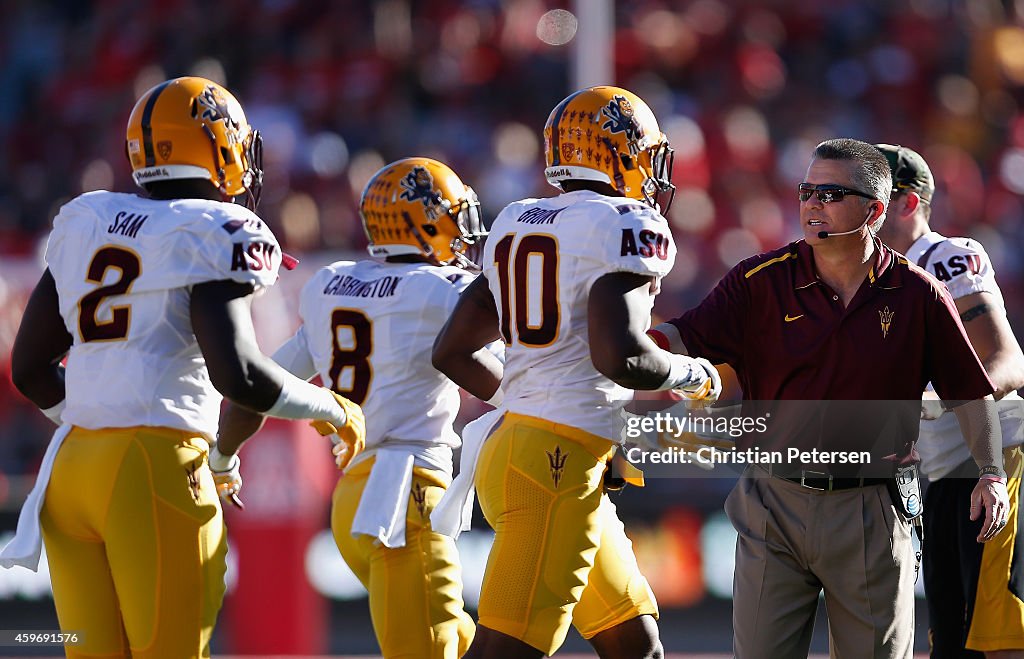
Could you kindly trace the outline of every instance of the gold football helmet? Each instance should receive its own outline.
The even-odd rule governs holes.
[[[205,179],[213,183],[226,198],[247,194],[246,205],[255,210],[262,184],[262,140],[259,133],[248,124],[240,104],[231,93],[216,83],[200,77],[182,77],[163,82],[145,93],[136,103],[127,126],[127,151],[136,184],[141,187],[150,182],[177,179]]]
[[[375,173],[363,190],[359,210],[369,243],[368,250],[373,257],[382,257],[420,254],[436,265],[453,264],[464,268],[479,269],[476,262],[477,254],[487,233],[483,226],[478,198],[472,188],[464,184],[452,169],[437,160],[423,157],[412,157],[393,162]]]
[[[545,175],[549,183],[560,188],[564,180],[586,180],[607,183],[624,196],[642,201],[665,212],[670,204],[676,188],[671,183],[673,152],[653,113],[643,100],[627,90],[610,86],[595,86],[575,92],[558,104],[551,113],[544,127]],[[668,194],[663,206],[659,197]]]

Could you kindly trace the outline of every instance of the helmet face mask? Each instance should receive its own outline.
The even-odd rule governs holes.
[[[136,184],[142,187],[152,182],[180,179],[201,179],[210,181],[225,198],[246,195],[246,205],[254,209],[258,201],[262,184],[262,137],[247,122],[240,104],[226,89],[214,82],[199,77],[183,77],[166,81],[152,88],[137,101],[128,122],[126,140],[127,152]]]
[[[369,243],[368,250],[372,256],[380,258],[407,255],[419,255],[438,266],[450,264],[472,270],[478,270],[479,251],[487,234],[483,226],[477,194],[446,165],[434,159],[418,157],[400,160],[385,166],[372,177],[364,189],[360,203],[360,213]]]
[[[673,152],[653,113],[643,100],[625,89],[599,85],[575,92],[558,104],[551,113],[544,128],[545,174],[549,183],[560,188],[563,181],[572,180],[596,181],[610,185],[624,196],[644,202],[665,212],[671,202],[675,189],[671,182]]]

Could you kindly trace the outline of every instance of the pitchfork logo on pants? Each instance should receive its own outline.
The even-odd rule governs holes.
[[[555,453],[546,452],[549,462],[549,466],[553,482],[556,490],[559,484],[568,454],[561,452],[560,446],[556,446]]]

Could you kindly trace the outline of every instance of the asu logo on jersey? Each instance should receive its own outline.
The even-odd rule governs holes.
[[[980,255],[976,254],[955,254],[944,261],[940,260],[935,261],[932,265],[935,277],[943,282],[948,282],[954,278],[963,274],[969,272],[973,275],[977,275],[981,272],[982,266],[982,261]]]
[[[624,228],[622,232],[620,252],[620,256],[639,256],[643,258],[656,257],[661,260],[667,260],[669,252],[670,238],[661,233],[647,229],[643,229],[636,233],[631,228]]]
[[[232,271],[243,270],[253,271],[272,270],[274,259],[277,253],[277,247],[272,243],[254,240],[248,243],[233,243],[231,269]]]

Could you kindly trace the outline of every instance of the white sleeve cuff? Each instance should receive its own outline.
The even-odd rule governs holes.
[[[346,414],[330,390],[309,383],[289,374],[284,381],[281,392],[276,402],[262,414],[275,417],[289,419],[304,419],[327,420],[338,428],[344,426],[347,420]]]
[[[62,425],[62,413],[66,406],[66,398],[50,408],[41,409],[42,413],[58,426]]]
[[[492,396],[484,402],[494,407],[499,407],[502,403],[504,399],[504,392],[500,385],[499,386]]]

